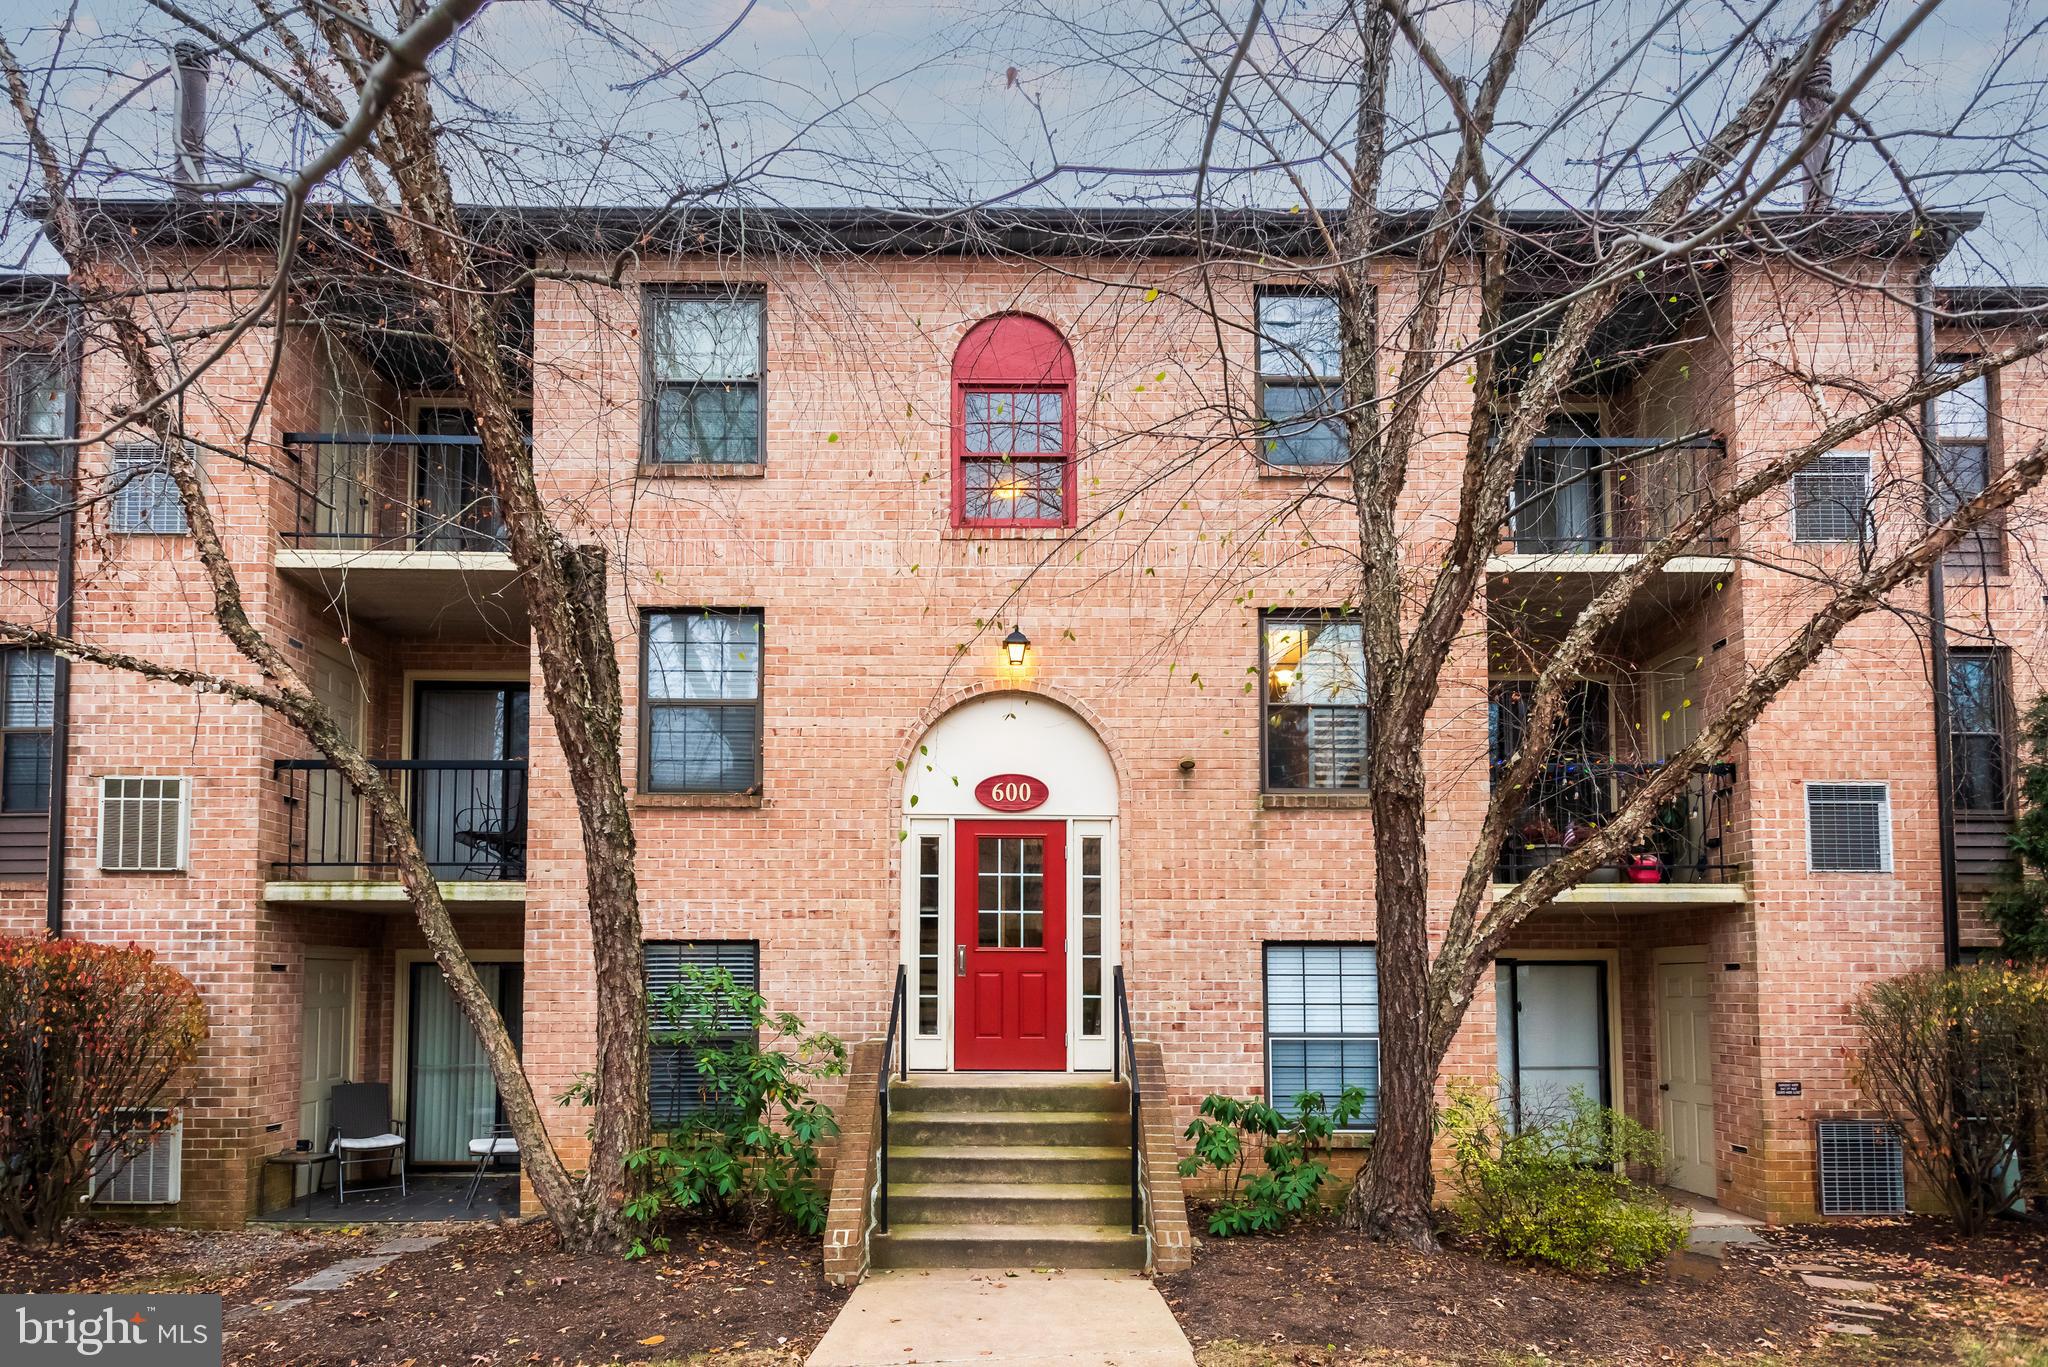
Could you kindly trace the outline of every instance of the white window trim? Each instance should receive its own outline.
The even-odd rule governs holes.
[[[1859,544],[1862,535],[1846,538],[1824,537],[1805,537],[1800,534],[1799,480],[1818,473],[1813,467],[1822,459],[1859,459],[1863,464],[1863,500],[1864,531],[1870,530],[1874,523],[1874,513],[1871,506],[1874,498],[1875,460],[1871,453],[1863,451],[1830,451],[1810,462],[1807,467],[1793,473],[1785,485],[1792,542],[1799,545],[1834,546]]]
[[[1378,995],[1380,978],[1378,939],[1356,940],[1296,936],[1260,940],[1259,947],[1262,1070],[1261,1085],[1266,1103],[1280,1110],[1284,1102],[1291,1103],[1293,1098],[1277,1098],[1273,1088],[1273,1045],[1276,1037],[1272,1027],[1271,951],[1276,948],[1349,947],[1370,948],[1374,957],[1373,970],[1376,1018],[1382,1004]],[[1372,1039],[1376,1052],[1376,1076],[1380,1085],[1374,1099],[1375,1109],[1373,1123],[1360,1123],[1338,1130],[1339,1135],[1371,1134],[1377,1130],[1378,1104],[1384,1093],[1383,1019],[1380,1027],[1369,1035],[1353,1031],[1330,1034],[1288,1033],[1280,1039],[1359,1040]],[[1340,1098],[1325,1096],[1325,1108],[1334,1108]]]
[[[1889,785],[1888,781],[1850,778],[1834,779],[1811,779],[1804,781],[1802,791],[1805,834],[1806,868],[1809,873],[1824,875],[1886,875],[1894,872],[1893,820]],[[1814,858],[1815,845],[1812,818],[1812,789],[1817,786],[1859,786],[1877,789],[1881,793],[1880,810],[1880,867],[1875,869],[1840,869],[1818,867]]]
[[[116,875],[189,874],[189,850],[191,817],[194,793],[190,775],[154,773],[117,773],[100,775],[98,781],[96,864],[98,871]],[[109,866],[107,814],[107,784],[114,781],[129,782],[176,782],[179,786],[177,843],[174,868],[141,869]]]

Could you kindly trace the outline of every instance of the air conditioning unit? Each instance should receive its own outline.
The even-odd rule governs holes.
[[[157,1130],[140,1150],[128,1155],[118,1137],[135,1126],[132,1121],[125,1127],[118,1122],[104,1130],[97,1146],[89,1200],[98,1205],[147,1206],[176,1205],[181,1199],[182,1155],[182,1120]],[[145,1126],[161,1126],[168,1112],[156,1110],[129,1115],[146,1117]]]
[[[186,779],[174,777],[106,776],[101,781],[99,864],[102,870],[113,872],[177,872],[186,868],[188,811]]]
[[[1895,1127],[1886,1121],[1837,1119],[1817,1121],[1820,1204],[1821,1215],[1898,1215],[1906,1212],[1903,1144]]]

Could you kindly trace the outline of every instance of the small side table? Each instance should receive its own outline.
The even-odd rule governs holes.
[[[299,1169],[313,1169],[304,1201],[304,1213],[310,1215],[313,1198],[319,1189],[319,1170],[322,1165],[335,1161],[335,1155],[329,1151],[301,1150],[285,1150],[271,1154],[264,1160],[266,1166],[278,1166],[286,1168],[291,1174],[292,1184],[295,1189]]]

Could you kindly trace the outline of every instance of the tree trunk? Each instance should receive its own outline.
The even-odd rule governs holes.
[[[1425,797],[1421,735],[1376,737],[1372,806],[1376,871],[1379,1008],[1383,1019],[1403,1022],[1406,1028],[1381,1031],[1380,1106],[1374,1139],[1364,1170],[1346,1199],[1341,1223],[1379,1239],[1400,1241],[1423,1251],[1435,1251],[1433,1147],[1436,1075],[1443,1055],[1431,1017]]]

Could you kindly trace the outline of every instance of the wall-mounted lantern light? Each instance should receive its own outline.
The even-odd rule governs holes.
[[[1020,668],[1024,665],[1030,645],[1029,639],[1019,627],[1013,627],[1002,643],[1011,666]]]

